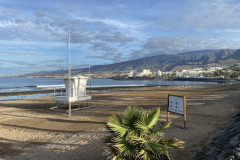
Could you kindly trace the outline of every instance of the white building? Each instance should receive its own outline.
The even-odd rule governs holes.
[[[159,70],[155,72],[155,76],[162,76],[162,72],[163,71]]]
[[[180,77],[196,77],[201,76],[201,75],[203,72],[202,68],[195,68],[197,69],[189,70],[183,70],[180,72],[175,72],[175,76]]]
[[[207,71],[215,72],[213,71],[221,70],[224,68],[220,67],[209,67],[208,66]]]
[[[141,76],[147,76],[152,75],[152,72],[151,71],[147,69],[143,69],[143,71],[138,75]]]
[[[130,77],[134,77],[137,76],[137,72],[135,70],[133,71],[129,71],[131,72],[127,75]]]
[[[162,75],[172,75],[174,73],[172,71],[168,71],[166,72],[162,72]]]
[[[176,72],[174,73],[176,77],[183,77],[184,76],[183,72]]]

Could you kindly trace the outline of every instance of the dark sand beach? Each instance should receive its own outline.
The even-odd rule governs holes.
[[[109,116],[113,114],[120,113],[129,105],[134,105],[139,106],[147,110],[156,107],[161,107],[161,115],[159,119],[159,124],[166,121],[167,100],[168,94],[179,95],[183,95],[187,97],[187,127],[183,129],[183,117],[179,115],[170,114],[172,125],[165,132],[166,139],[174,137],[185,142],[185,148],[182,150],[172,150],[169,152],[173,155],[173,159],[182,160],[192,159],[197,152],[210,141],[212,137],[231,119],[231,115],[240,112],[240,84],[232,84],[228,85],[210,86],[200,88],[192,86],[184,87],[147,87],[125,88],[119,88],[108,91],[93,93],[92,98],[89,105],[97,106],[94,108],[73,112],[71,118],[63,111],[57,112],[47,110],[54,105],[54,97],[43,97],[24,99],[0,101],[0,159],[68,159],[97,160],[106,159],[107,157],[104,153],[106,146],[104,142],[109,133],[105,126]],[[231,107],[233,107],[233,113],[231,113]]]

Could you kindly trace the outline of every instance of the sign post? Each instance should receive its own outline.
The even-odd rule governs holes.
[[[170,111],[172,113],[179,114],[184,116],[184,129],[186,126],[186,97],[184,96],[168,95],[168,103],[167,118],[167,122],[169,119],[169,115]]]

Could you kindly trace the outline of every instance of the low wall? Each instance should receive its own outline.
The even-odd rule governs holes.
[[[234,116],[232,120],[219,132],[216,135],[207,146],[206,146],[196,155],[194,159],[199,160],[240,160],[240,113],[238,113],[238,114]]]

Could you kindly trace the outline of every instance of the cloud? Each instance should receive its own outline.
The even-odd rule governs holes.
[[[110,60],[114,62],[118,62],[123,61],[123,53],[121,52],[116,48],[111,47],[106,44],[107,43],[101,42],[93,42],[91,47],[89,47],[97,52],[97,55],[91,56],[87,56],[87,58],[98,59]]]
[[[85,20],[86,22],[98,24],[102,24],[110,26],[115,28],[116,29],[125,30],[132,31],[130,30],[134,31],[145,26],[145,25],[139,22],[131,23],[125,23],[114,19],[110,19],[105,17],[101,18],[81,18],[81,20]]]
[[[124,61],[122,57],[123,55],[123,53],[119,52],[105,52],[103,53],[98,55],[92,56],[87,56],[87,58],[96,59],[110,60],[114,63],[120,62]]]
[[[67,61],[62,59],[54,60],[47,60],[35,62],[28,62],[24,61],[12,60],[1,59],[0,61],[1,73],[0,75],[4,73],[4,74],[8,75],[11,73],[15,72],[17,75],[32,72],[46,71],[63,70],[61,69],[65,70],[67,69],[67,65],[66,62],[64,65],[64,61],[65,62]],[[75,68],[73,67],[72,67],[73,69]]]
[[[92,42],[93,40],[92,36],[88,33],[82,33],[71,31],[70,34],[70,42],[76,44],[88,44]],[[66,34],[62,40],[61,38],[61,41],[66,42],[68,42],[68,38],[69,38],[67,34]]]
[[[14,43],[19,44],[19,41],[33,43],[33,42],[41,44],[46,43],[46,45],[50,45],[49,41],[50,42],[67,42],[68,40],[67,34],[69,30],[71,34],[71,45],[77,45],[83,48],[88,48],[95,51],[97,48],[97,53],[88,57],[88,58],[99,59],[105,59],[110,60],[113,62],[119,61],[120,57],[123,55],[118,47],[113,46],[118,45],[124,46],[135,41],[136,39],[135,37],[129,36],[125,33],[129,26],[134,29],[134,25],[126,24],[116,20],[98,18],[80,17],[65,17],[47,12],[37,11],[30,18],[19,16],[15,16],[0,22],[0,33],[1,35],[0,40],[5,41],[11,41]],[[35,55],[29,51],[24,52],[14,51],[0,51],[0,53],[6,54],[19,55]],[[97,47],[97,43],[101,44],[105,44],[105,46]],[[116,28],[121,28],[117,31]]]
[[[35,56],[40,54],[36,53],[32,53],[24,51],[13,52],[11,51],[0,51],[0,54],[5,54],[10,55],[8,54],[15,55],[35,55]]]
[[[62,32],[66,32],[70,31],[71,33],[71,42],[74,43],[89,43],[92,41],[97,41],[95,40],[111,43],[120,43],[123,45],[129,42],[136,40],[132,37],[127,36],[119,30],[117,31],[111,29],[108,25],[116,26],[120,26],[120,28],[127,28],[128,25],[114,20],[108,20],[85,18],[77,18],[65,19],[55,16],[48,14],[50,13],[42,12],[37,12],[36,15],[36,24],[39,24],[44,26],[45,30],[53,34],[58,35],[54,32],[56,32],[56,28]],[[66,38],[61,39],[66,41]]]
[[[11,63],[15,65],[23,66],[30,67],[35,67],[39,65],[35,63],[32,63],[24,61],[10,60],[1,59],[0,61],[3,63]]]
[[[121,33],[122,32],[116,31],[112,32],[104,31],[100,33],[99,33],[94,36],[96,40],[105,41],[103,42],[117,43],[121,43],[119,44],[124,45],[129,42],[132,42],[136,39],[132,37],[128,37]]]
[[[0,7],[0,16],[1,18],[5,18],[12,15],[12,14],[16,14],[19,12],[17,10],[8,8]]]
[[[225,28],[234,29],[238,29],[240,26],[239,10],[240,8],[240,1],[234,0],[213,0],[209,1],[203,0],[202,1],[196,0],[190,0],[192,1],[187,1],[180,4],[179,3],[179,7],[171,8],[173,12],[168,10],[162,13],[154,23],[153,26],[157,27],[162,30],[176,32],[184,31],[191,32],[191,31],[196,32],[211,32],[216,29],[223,30],[223,32]]]
[[[0,33],[1,35],[0,40],[11,41],[19,41],[17,40],[26,41],[30,41],[28,42],[35,41],[51,41],[56,40],[56,36],[53,34],[52,33],[51,37],[49,33],[51,33],[46,26],[40,26],[30,21],[25,20],[24,22],[23,18],[20,23],[19,20],[20,19],[16,19],[12,20],[0,21]]]
[[[95,51],[102,50],[108,52],[115,52],[117,49],[112,48],[107,45],[106,43],[102,42],[93,42],[91,47],[89,47]]]
[[[6,0],[2,0],[0,10],[0,41],[1,49],[0,54],[4,54],[4,60],[2,66],[6,64],[29,70],[33,70],[30,66],[43,69],[61,68],[65,52],[68,32],[71,31],[71,51],[82,53],[80,58],[83,63],[98,64],[117,62],[132,59],[163,54],[173,54],[181,52],[206,49],[238,48],[240,40],[239,36],[240,20],[239,16],[240,8],[240,1],[236,0],[187,0],[181,1],[175,0],[169,1],[165,0],[157,1],[120,1],[116,0],[110,1],[100,1],[90,0],[86,2],[81,0],[80,1],[70,0],[67,3],[63,0],[50,1],[44,0],[40,2],[27,0],[23,2],[13,2]],[[77,60],[79,54],[73,54],[73,66],[79,66]],[[10,59],[17,55],[17,59]]]
[[[67,60],[65,59],[58,59],[56,60],[48,60],[47,62],[62,63],[67,62]]]
[[[228,48],[233,49],[238,49],[240,45],[240,42],[229,40],[219,40],[198,38],[184,37],[153,37],[148,39],[146,43],[143,45],[141,49],[137,50],[132,50],[131,54],[130,54],[132,59],[140,58],[149,56],[153,56],[163,54],[176,54],[182,52],[198,50],[213,49],[224,49]]]

